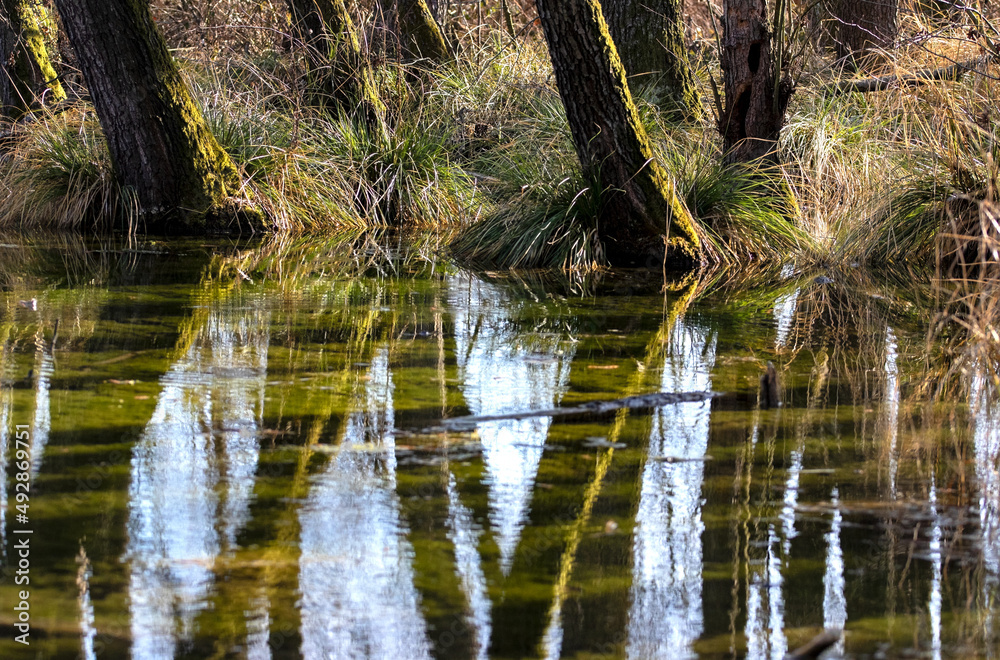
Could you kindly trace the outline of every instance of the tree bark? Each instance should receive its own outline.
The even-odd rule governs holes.
[[[725,0],[723,7],[723,38],[721,63],[725,90],[725,109],[720,120],[719,129],[723,136],[726,162],[747,162],[771,155],[775,149],[792,89],[791,83],[786,79],[778,80],[773,54],[773,47],[767,12],[766,0]]]
[[[404,55],[410,60],[427,59],[437,63],[445,62],[451,57],[442,33],[427,5],[425,0],[397,0],[398,23]]]
[[[49,57],[40,26],[41,21],[47,18],[45,7],[31,0],[1,0],[0,7],[0,63],[0,111],[4,117],[16,119],[32,108],[57,103],[65,99],[65,93]]]
[[[691,217],[662,168],[654,159],[649,142],[626,83],[625,72],[611,39],[598,0],[537,0],[536,5],[551,57],[559,90],[565,107],[575,146],[585,174],[593,184],[601,186],[603,205],[598,232],[610,261],[616,264],[659,265],[664,257],[674,259],[676,265],[697,257],[699,242]]]
[[[287,0],[295,29],[308,50],[314,98],[322,105],[329,99],[344,112],[359,112],[368,127],[385,136],[385,109],[379,97],[372,70],[362,51],[354,26],[343,0]]]
[[[852,65],[861,66],[872,60],[870,56],[873,50],[891,47],[898,33],[898,0],[832,0],[831,9],[834,20],[833,29],[837,55]]]
[[[145,0],[55,0],[105,134],[118,183],[134,192],[148,229],[193,232],[222,228],[213,224],[231,221],[234,217],[219,212],[230,188],[239,184],[235,166],[207,128],[200,111],[191,98],[177,66],[154,23]]]
[[[654,83],[656,90],[655,100],[660,109],[683,120],[697,120],[703,114],[694,76],[688,58],[681,19],[682,15],[680,0],[603,0],[602,5],[609,30],[628,76],[634,81]]]

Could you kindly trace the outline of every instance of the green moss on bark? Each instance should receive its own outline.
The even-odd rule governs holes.
[[[624,68],[609,34],[598,0],[537,0],[538,12],[551,55],[558,85],[567,114],[576,149],[587,178],[601,186],[604,199],[599,233],[611,263],[652,265],[664,257],[664,250],[672,254],[677,266],[699,254],[699,240],[693,220],[662,167],[656,161],[626,81]]]
[[[407,56],[411,59],[428,59],[437,63],[444,62],[450,58],[449,52],[442,33],[428,7],[425,0],[398,0],[399,26],[403,48]]]
[[[50,105],[63,101],[66,95],[49,57],[41,27],[52,22],[43,6],[30,3],[26,0],[2,0],[3,17],[1,17],[0,56],[4,65],[3,78],[0,82],[0,94],[4,115],[15,118],[34,107],[44,104]]]
[[[312,96],[321,105],[331,101],[345,113],[359,113],[369,129],[383,136],[387,134],[385,123],[385,108],[380,98],[372,69],[362,52],[355,28],[343,0],[287,0],[297,33],[308,48],[312,79]]]
[[[602,6],[609,30],[627,75],[641,84],[651,83],[655,86],[655,99],[661,110],[680,119],[694,121],[702,118],[703,112],[692,69],[689,62],[683,30],[680,0],[604,0]]]
[[[236,167],[208,129],[200,110],[191,97],[176,62],[170,54],[165,42],[150,20],[146,26],[153,58],[155,78],[162,84],[162,89],[152,87],[150,91],[159,96],[159,100],[173,120],[170,126],[164,125],[164,130],[180,133],[171,137],[178,167],[174,170],[178,173],[176,187],[182,194],[176,207],[193,227],[201,226],[209,214],[215,211],[238,184],[239,179]],[[130,0],[134,6],[140,4],[140,0]]]
[[[153,20],[147,3],[142,0],[55,0],[74,48],[107,141],[118,183],[134,193],[148,229],[197,232],[209,230],[209,219],[218,222],[232,203],[228,198],[238,188],[239,180],[235,166],[207,128],[200,111],[192,99],[177,66]]]

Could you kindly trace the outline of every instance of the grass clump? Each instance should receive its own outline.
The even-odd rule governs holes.
[[[206,114],[213,131],[242,171],[249,196],[260,205],[278,230],[290,231],[312,231],[401,226],[437,227],[453,223],[475,212],[477,200],[473,179],[454,164],[440,118],[421,112],[421,106],[405,102],[414,92],[404,88],[393,102],[398,119],[387,137],[347,114],[323,111],[304,104],[301,90],[294,89],[282,69],[275,72],[243,62],[236,66],[241,83],[234,88],[231,62],[226,69],[209,71],[199,91],[198,98],[213,99],[212,109]],[[399,84],[404,84],[405,76],[396,70],[385,72]]]
[[[295,102],[300,98],[280,70],[272,72],[248,62],[225,61],[216,68],[186,67],[191,89],[213,134],[235,163],[241,173],[241,188],[231,194],[247,199],[261,210],[271,232],[333,231],[362,227],[445,226],[476,213],[478,198],[474,180],[453,162],[447,135],[437,119],[427,121],[421,112],[409,112],[399,120],[388,138],[374,134],[346,114],[332,115]],[[102,132],[90,105],[80,101],[74,108],[17,125],[7,142],[13,147],[0,159],[0,186],[9,201],[0,210],[0,225],[63,228],[89,226],[134,228],[140,217],[134,199],[117,185]]]
[[[675,180],[679,193],[695,219],[707,261],[723,265],[741,264],[747,266],[761,262],[782,262],[790,256],[814,252],[814,239],[799,223],[801,213],[793,191],[781,167],[765,163],[725,165],[713,146],[704,140],[693,142],[684,135],[679,135],[659,144],[660,157]]]
[[[895,123],[884,125],[895,137],[887,149],[882,171],[870,188],[866,212],[848,224],[836,251],[840,258],[875,264],[889,263],[933,266],[939,262],[946,269],[963,262],[975,262],[981,241],[998,232],[982,219],[981,206],[996,201],[1000,144],[995,127],[981,121],[973,112],[982,99],[976,82],[971,85],[955,84],[947,95],[937,90],[907,100],[911,111],[899,116]]]
[[[313,230],[356,224],[358,220],[352,208],[343,174],[321,150],[313,148],[308,138],[314,125],[310,123],[297,125],[285,114],[268,108],[263,103],[238,105],[240,112],[232,112],[230,104],[224,112],[206,112],[206,119],[220,143],[241,170],[243,193],[257,204],[275,229],[284,231]]]
[[[89,224],[129,227],[137,218],[138,208],[133,197],[118,185],[113,174],[109,154],[96,118],[88,108],[78,105],[58,114],[45,113],[37,115],[33,122],[16,126],[8,141],[13,147],[0,158],[0,190],[6,201],[0,208],[0,226],[17,227],[46,227],[60,229],[74,229]]]
[[[452,246],[455,254],[465,261],[484,264],[494,268],[557,268],[587,271],[605,264],[603,248],[598,237],[598,221],[601,209],[602,190],[599,183],[590,181],[583,175],[575,155],[559,99],[551,93],[543,93],[529,101],[530,114],[507,127],[503,142],[475,154],[471,164],[483,177],[485,186],[495,205],[482,221],[469,227]]]
[[[601,195],[599,188],[588,184],[578,171],[558,181],[545,181],[525,188],[521,194],[502,205],[488,217],[465,232],[452,244],[452,250],[463,260],[494,268],[559,268],[567,270],[591,270],[605,264],[603,248],[597,234],[597,219],[600,213]]]
[[[461,260],[493,268],[557,268],[586,271],[604,265],[603,249],[597,236],[597,222],[601,206],[601,186],[586,180],[577,161],[560,98],[549,88],[541,86],[532,87],[530,78],[515,78],[513,73],[498,65],[496,73],[518,91],[507,97],[518,96],[518,107],[496,128],[497,134],[486,146],[473,145],[467,156],[468,167],[478,175],[489,198],[493,203],[481,221],[468,227],[452,245],[452,250]],[[462,110],[476,95],[475,90],[463,89],[452,102]]]
[[[473,178],[452,161],[446,136],[436,121],[425,122],[419,117],[399,123],[386,140],[344,117],[334,121],[316,136],[316,145],[330,155],[347,174],[356,208],[368,225],[385,227],[403,224],[420,227],[444,227],[465,219],[476,212],[476,192]]]

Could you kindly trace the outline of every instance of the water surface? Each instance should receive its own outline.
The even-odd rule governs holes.
[[[846,269],[824,285],[792,266],[749,287],[734,285],[732,274],[664,283],[660,273],[611,272],[581,283],[529,274],[470,273],[446,262],[360,241],[260,246],[217,243],[98,245],[79,239],[9,238],[0,249],[0,479],[1,657],[489,658],[780,658],[827,627],[847,631],[833,653],[854,657],[1000,657],[1000,409],[988,374],[926,340],[934,298],[921,283],[899,286]],[[605,415],[488,420],[462,431],[442,420],[546,409],[655,392],[713,391],[715,399]],[[15,642],[17,543],[30,528],[30,648]],[[779,369],[783,407],[758,407],[759,378],[769,360]],[[21,471],[31,483],[27,522],[18,519],[15,483]],[[17,464],[17,426],[30,427],[30,464]],[[945,385],[949,394],[931,403],[926,394]]]

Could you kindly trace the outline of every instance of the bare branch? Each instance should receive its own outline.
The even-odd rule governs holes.
[[[964,62],[958,62],[951,65],[934,69],[925,69],[909,75],[892,75],[856,80],[841,81],[829,84],[821,88],[822,93],[826,94],[847,93],[865,93],[883,91],[892,88],[914,87],[941,80],[960,80],[963,75],[970,72],[984,73],[979,69],[992,61],[994,55],[986,55]]]

